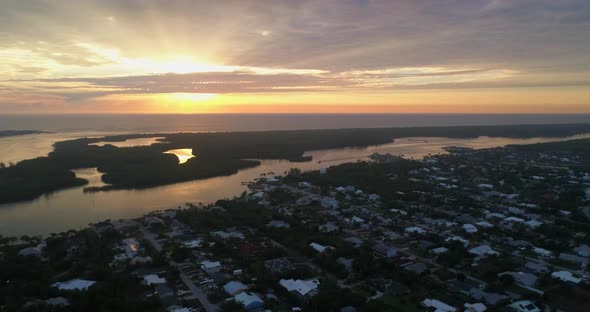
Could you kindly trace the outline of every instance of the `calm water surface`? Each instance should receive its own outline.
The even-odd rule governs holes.
[[[0,235],[46,235],[50,233],[85,227],[89,223],[103,220],[136,217],[154,210],[178,207],[188,203],[210,203],[222,198],[228,198],[238,195],[247,189],[241,182],[252,181],[263,173],[273,172],[280,174],[295,167],[305,170],[312,170],[358,160],[365,160],[374,152],[397,154],[410,158],[420,158],[428,154],[443,152],[442,148],[446,146],[460,146],[478,148],[501,146],[508,144],[526,144],[560,140],[555,138],[541,138],[521,139],[480,137],[476,139],[423,138],[399,139],[392,143],[364,148],[352,148],[310,151],[305,154],[313,157],[312,161],[300,163],[277,160],[264,160],[260,166],[240,171],[235,175],[186,182],[140,190],[125,190],[91,193],[84,193],[82,186],[56,192],[31,201],[4,205],[0,205]],[[101,185],[100,174],[94,169],[75,170],[77,175],[89,180],[92,185]],[[566,139],[590,137],[590,135],[580,135]]]
[[[0,138],[0,162],[14,162],[46,155],[53,150],[52,146],[55,142],[83,137],[94,137],[120,134],[143,133],[198,132],[227,131],[251,131],[352,128],[446,126],[489,125],[581,123],[590,123],[590,115],[586,114],[567,115],[519,114],[192,114],[187,115],[0,115],[0,130],[39,130],[56,132],[52,134],[47,134]]]

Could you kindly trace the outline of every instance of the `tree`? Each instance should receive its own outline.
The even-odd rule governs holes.
[[[514,284],[515,280],[513,276],[508,274],[503,274],[505,275],[500,276],[499,280],[503,288],[506,288]]]

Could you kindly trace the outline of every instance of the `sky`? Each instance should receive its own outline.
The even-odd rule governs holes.
[[[0,114],[127,113],[564,113],[590,113],[590,0],[227,0],[220,1],[176,0],[0,0]]]

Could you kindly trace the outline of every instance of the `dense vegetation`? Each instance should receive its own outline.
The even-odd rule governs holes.
[[[112,185],[107,188],[142,188],[178,182],[232,174],[241,169],[256,166],[260,163],[254,159],[285,159],[293,161],[305,161],[310,159],[303,157],[304,151],[331,148],[352,147],[361,147],[387,143],[396,138],[405,137],[429,136],[462,138],[482,136],[511,137],[529,137],[542,136],[559,137],[590,132],[590,124],[574,124],[568,125],[476,126],[355,129],[280,131],[255,132],[154,134],[125,135],[90,139],[86,138],[56,143],[55,150],[49,156],[20,162],[16,165],[0,169],[0,203],[31,199],[58,189],[82,185],[84,181],[76,178],[70,169],[94,167],[104,173],[103,180]],[[106,140],[113,142],[155,136],[166,138],[160,142],[149,146],[118,148],[112,145],[96,146],[88,144]],[[175,155],[163,154],[168,149],[191,148],[196,156],[180,166]]]
[[[523,145],[513,146],[516,148],[539,152],[553,151],[570,152],[581,152],[586,153],[590,152],[590,139],[576,139],[572,140],[557,142],[552,142]]]

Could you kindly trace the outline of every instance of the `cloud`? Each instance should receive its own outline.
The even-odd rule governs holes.
[[[480,0],[466,1],[444,0],[318,0],[234,0],[220,1],[156,0],[134,1],[104,0],[69,1],[65,0],[4,0],[0,5],[0,83],[0,104],[28,96],[62,97],[70,101],[112,94],[195,92],[200,93],[278,93],[372,90],[499,88],[541,86],[561,87],[575,85],[590,85],[590,2],[583,0]]]

